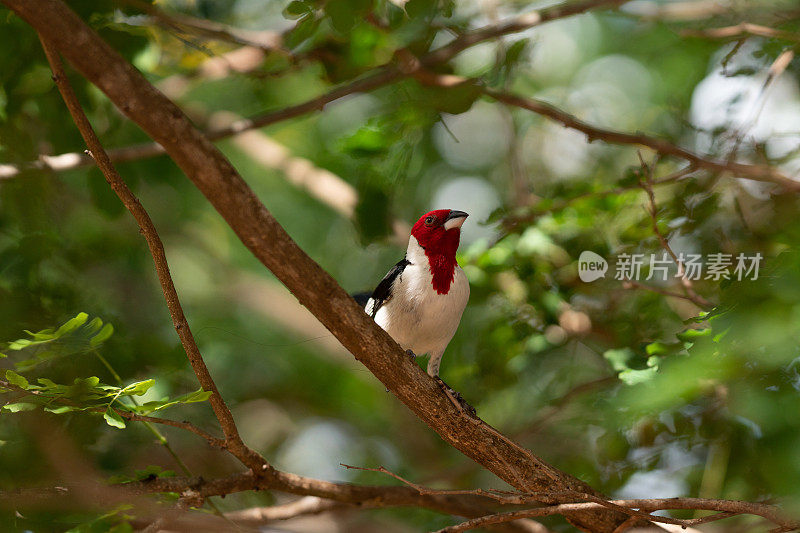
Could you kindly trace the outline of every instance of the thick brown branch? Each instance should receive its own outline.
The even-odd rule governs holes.
[[[114,191],[135,219],[149,247],[159,280],[174,327],[189,359],[191,365],[203,389],[211,392],[210,402],[225,435],[226,447],[247,466],[258,472],[266,465],[266,461],[258,454],[244,445],[240,437],[232,415],[219,392],[201,355],[182,309],[168,266],[163,244],[149,215],[136,197],[118,174],[85,115],[76,96],[69,83],[57,52],[46,37],[42,37],[42,45],[54,75],[53,78],[60,91],[72,117],[98,166]]]

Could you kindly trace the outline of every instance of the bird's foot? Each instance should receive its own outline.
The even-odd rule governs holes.
[[[450,387],[439,377],[435,375],[435,379],[445,394],[454,406],[455,408],[469,417],[471,422],[476,424],[480,423],[477,413],[474,407],[469,404],[459,393]]]

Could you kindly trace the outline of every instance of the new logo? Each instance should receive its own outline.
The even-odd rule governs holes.
[[[595,252],[589,251],[584,251],[579,255],[578,268],[579,278],[584,282],[591,282],[604,277],[608,269],[608,264],[606,260]]]

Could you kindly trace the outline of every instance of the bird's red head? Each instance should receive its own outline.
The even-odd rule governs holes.
[[[459,245],[460,235],[460,229],[469,214],[462,211],[444,209],[431,211],[420,218],[413,226],[411,234],[424,250],[429,262],[434,288],[440,295],[448,292],[453,279],[456,262],[455,256]]]

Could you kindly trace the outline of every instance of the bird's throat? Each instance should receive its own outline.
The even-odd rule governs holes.
[[[456,263],[455,256],[449,258],[443,255],[438,255],[432,256],[427,254],[430,267],[430,271],[432,275],[432,285],[435,291],[439,294],[448,294],[453,281]]]
[[[448,293],[451,287],[454,277],[456,265],[457,267],[456,254],[459,242],[459,234],[458,230],[450,230],[441,244],[435,251],[430,248],[425,248],[425,254],[428,260],[430,270],[432,277],[432,285],[434,289],[438,294],[443,295]]]

